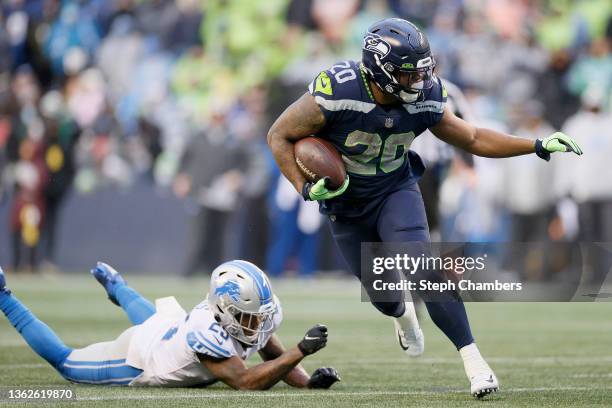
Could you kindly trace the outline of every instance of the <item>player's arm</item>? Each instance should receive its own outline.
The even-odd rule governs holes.
[[[509,157],[534,153],[548,161],[552,152],[573,152],[581,156],[582,151],[576,142],[565,134],[558,132],[544,139],[533,140],[509,135],[489,129],[477,127],[457,117],[446,107],[442,119],[430,129],[439,139],[476,155],[484,157],[497,158]]]
[[[340,377],[335,369],[331,367],[320,368],[315,371],[311,377],[302,366],[298,364],[282,379],[289,385],[298,388],[323,388],[327,389],[337,381],[340,381]],[[273,360],[284,353],[285,349],[278,337],[274,334],[263,348],[258,352],[264,361]]]
[[[207,368],[214,377],[235,389],[244,390],[265,390],[270,388],[288,375],[301,361],[304,357],[316,352],[325,346],[327,341],[327,327],[318,325],[309,330],[298,345],[285,351],[276,358],[248,368],[243,360],[236,356],[225,359],[212,358],[199,354],[201,363]]]
[[[286,350],[276,335],[274,333],[264,347],[258,352],[264,361],[271,361],[281,356]],[[310,377],[301,365],[299,363],[290,371],[287,374],[282,380],[289,385],[298,388],[306,388]]]
[[[315,134],[325,126],[325,117],[312,95],[305,93],[282,113],[273,124],[270,129],[267,136],[267,141],[278,165],[281,171],[299,193],[301,193],[306,180],[300,171],[295,161],[294,150],[294,144],[299,140],[305,137]]]
[[[293,347],[277,358],[263,363],[249,369],[244,361],[236,356],[221,360],[210,358],[203,356],[200,361],[217,379],[238,390],[265,390],[270,388],[285,377],[304,357],[302,353],[297,347]]]

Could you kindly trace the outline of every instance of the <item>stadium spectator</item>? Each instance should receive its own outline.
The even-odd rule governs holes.
[[[579,112],[569,118],[564,126],[563,131],[576,135],[577,142],[582,144],[589,155],[589,161],[561,160],[556,163],[558,173],[556,185],[560,196],[571,196],[578,205],[579,241],[588,243],[607,242],[612,242],[612,184],[601,180],[609,173],[609,163],[612,152],[612,114],[603,111],[605,97],[602,93],[600,87],[586,92],[582,98],[582,106]],[[586,258],[586,263],[592,278],[602,279],[606,276],[610,262],[608,255],[604,256],[592,245],[587,245]],[[560,175],[566,168],[572,168],[571,172],[562,177]],[[570,224],[571,220],[565,223]]]
[[[242,187],[244,180],[243,174],[239,168],[242,157],[241,147],[228,131],[227,110],[219,110],[212,115],[210,123],[205,131],[195,134],[181,161],[180,169],[173,184],[175,194],[182,198],[189,197],[192,215],[190,241],[186,256],[186,263],[183,273],[186,277],[202,271],[209,273],[226,256],[226,244],[228,223],[231,213],[236,207],[239,191]]]
[[[42,254],[45,269],[55,269],[58,228],[61,209],[69,192],[75,173],[75,165],[74,160],[75,148],[80,132],[76,124],[66,113],[64,97],[60,91],[49,91],[42,97],[40,107],[45,129],[43,151],[48,180],[43,192],[45,212],[45,222],[41,231],[44,242],[44,250]]]
[[[267,240],[266,191],[277,182],[267,167],[259,127],[299,95],[320,68],[359,55],[363,30],[373,21],[395,14],[416,21],[428,31],[440,75],[456,82],[467,95],[476,117],[507,124],[513,120],[513,107],[535,99],[543,104],[542,119],[556,129],[579,110],[581,96],[602,90],[601,115],[610,111],[611,80],[610,41],[612,6],[605,0],[562,2],[467,0],[406,1],[402,0],[309,1],[275,0],[262,7],[256,2],[213,0],[95,1],[19,0],[0,4],[0,84],[23,82],[24,63],[40,88],[24,85],[18,99],[28,93],[50,95],[61,89],[66,107],[60,122],[77,125],[69,144],[61,135],[61,150],[76,140],[74,169],[67,160],[58,181],[53,177],[45,190],[58,193],[48,201],[44,236],[57,229],[54,215],[69,193],[73,171],[76,191],[83,193],[118,185],[129,190],[142,174],[163,191],[171,185],[185,151],[191,149],[190,134],[208,134],[208,115],[223,105],[235,133],[252,134],[238,143],[253,159],[241,170],[249,178],[237,192],[237,205],[226,211],[230,246],[226,248],[233,257],[264,257]],[[473,166],[463,161],[454,165],[442,204],[446,212],[442,223],[459,229],[445,230],[456,237],[499,237],[515,228],[505,222],[504,209],[497,206],[494,183],[488,182],[499,169],[487,167],[486,160]],[[5,195],[12,196],[14,168],[20,160],[15,135],[26,135],[34,117],[42,117],[44,140],[54,140],[55,125],[35,103],[0,103],[0,165]],[[258,101],[265,115],[254,113],[246,100],[259,92],[267,95]],[[485,208],[482,219],[470,214],[472,198]],[[72,157],[68,150],[62,150],[63,159]],[[467,213],[454,212],[467,205]],[[53,152],[42,157],[61,157]],[[586,116],[583,108],[576,118]]]

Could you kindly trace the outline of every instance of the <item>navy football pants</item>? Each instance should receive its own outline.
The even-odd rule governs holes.
[[[335,221],[330,222],[333,236],[351,272],[360,279],[362,285],[372,300],[372,304],[383,314],[394,317],[400,317],[405,311],[403,291],[389,291],[382,294],[373,290],[373,279],[381,279],[385,282],[398,282],[402,277],[397,270],[387,270],[381,275],[361,276],[361,242],[422,242],[424,252],[430,239],[424,205],[419,186],[415,183],[386,196],[377,208],[366,216],[357,219],[336,217]],[[416,291],[425,302],[429,314],[436,325],[442,330],[458,349],[474,341],[471,332],[465,308],[458,294],[449,292],[431,294]],[[440,271],[432,271],[426,278],[431,281],[442,281],[443,277]],[[436,298],[432,301],[427,300]]]

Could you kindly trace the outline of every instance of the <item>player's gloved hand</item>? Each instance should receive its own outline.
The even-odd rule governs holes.
[[[328,190],[329,177],[325,177],[321,179],[315,183],[308,182],[304,184],[302,191],[302,195],[305,200],[311,200],[315,201],[324,200],[330,199],[338,196],[344,193],[348,187],[349,183],[349,177],[347,173],[344,183],[336,190]]]
[[[550,136],[542,139],[537,139],[535,144],[536,154],[541,158],[547,161],[550,161],[550,153],[559,152],[573,152],[578,155],[584,154],[578,144],[570,137],[561,132],[556,132]]]
[[[334,383],[341,380],[339,374],[335,368],[331,367],[326,367],[324,368],[318,368],[312,375],[308,382],[307,387],[313,389],[327,389],[331,387]]]
[[[304,337],[297,346],[302,353],[306,356],[314,353],[326,346],[328,333],[327,332],[327,327],[324,325],[318,324],[312,328],[308,331]]]

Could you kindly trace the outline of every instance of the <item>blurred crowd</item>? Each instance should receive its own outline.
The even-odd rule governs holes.
[[[438,64],[437,73],[455,86],[464,106],[462,116],[477,124],[536,139],[561,129],[576,138],[586,152],[582,158],[556,157],[548,164],[532,156],[497,161],[464,156],[424,135],[413,147],[424,155],[430,171],[422,183],[434,239],[457,241],[527,241],[560,240],[612,241],[612,183],[607,180],[606,158],[612,157],[612,3],[604,0],[274,0],[4,0],[0,8],[0,204],[10,206],[10,220],[0,220],[10,231],[14,270],[34,269],[55,264],[57,231],[61,224],[62,206],[71,194],[89,194],[99,189],[128,189],[142,179],[183,199],[192,230],[182,272],[187,275],[209,270],[222,259],[236,256],[262,263],[273,276],[293,269],[307,277],[319,269],[336,269],[340,265],[315,203],[304,203],[278,171],[264,141],[268,127],[278,114],[303,91],[318,72],[343,59],[359,59],[362,35],[372,22],[393,15],[409,19],[425,29]]]

